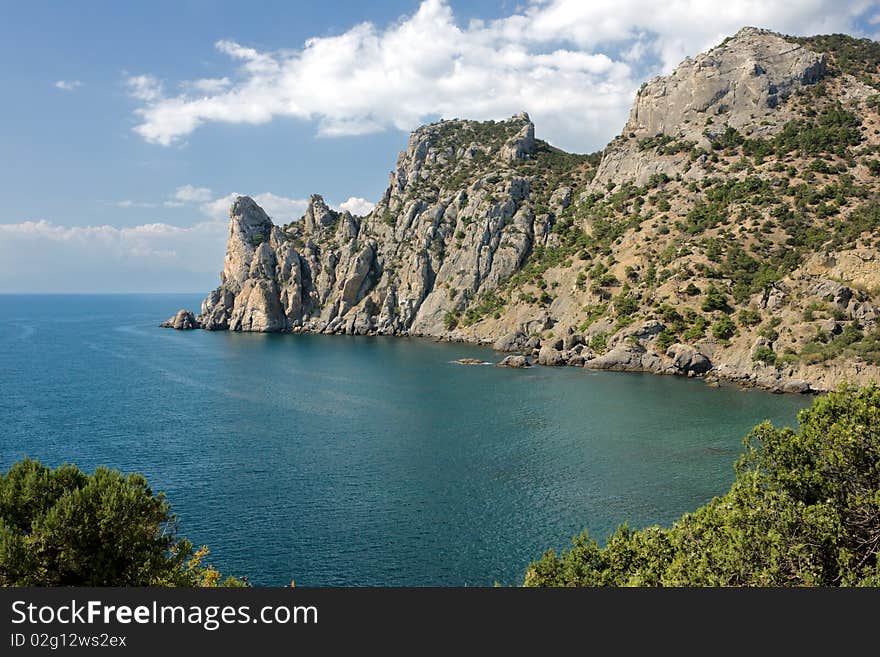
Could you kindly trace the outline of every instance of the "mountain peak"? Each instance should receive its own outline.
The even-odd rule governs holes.
[[[826,67],[825,56],[788,41],[776,33],[746,26],[733,37],[705,53],[681,63],[671,75],[654,78],[643,87],[638,94],[625,130],[637,137],[652,137],[662,133],[700,141],[707,124],[729,125],[737,128],[757,123],[773,113],[781,101],[802,86],[814,84],[824,75]]]
[[[687,58],[669,75],[656,77],[645,83],[638,92],[623,132],[623,139],[610,146],[596,176],[596,185],[604,185],[612,179],[629,177],[639,181],[658,171],[654,165],[647,166],[645,160],[654,156],[644,152],[639,143],[660,137],[676,140],[681,145],[691,143],[709,149],[712,138],[723,133],[729,127],[755,135],[769,135],[778,131],[794,115],[785,106],[785,100],[801,88],[818,83],[826,75],[826,56],[812,51],[771,31],[754,27],[745,27],[717,46],[693,58]]]
[[[779,34],[768,29],[754,26],[744,26],[733,35],[730,39],[732,40],[757,36],[771,35],[772,36],[780,36]]]

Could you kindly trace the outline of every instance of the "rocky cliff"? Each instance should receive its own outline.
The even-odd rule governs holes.
[[[411,334],[449,337],[457,317],[496,292],[519,269],[536,245],[546,244],[554,216],[571,202],[571,188],[551,189],[543,175],[559,168],[574,180],[588,179],[591,157],[565,154],[534,138],[534,127],[526,114],[499,122],[445,121],[415,130],[405,152],[401,152],[385,193],[369,216],[357,217],[330,209],[319,195],[312,196],[303,218],[278,227],[250,197],[238,197],[230,211],[230,229],[221,284],[203,303],[200,315],[193,320],[200,328],[251,331],[305,331],[335,333]]]
[[[410,335],[491,343],[499,350],[520,352],[505,365],[558,364],[727,378],[783,391],[825,390],[841,381],[880,379],[880,254],[880,205],[875,197],[880,167],[880,105],[877,44],[841,36],[795,39],[747,27],[712,50],[682,63],[672,75],[653,79],[640,89],[624,131],[599,155],[569,155],[535,138],[533,123],[525,113],[500,122],[444,121],[416,129],[398,160],[382,198],[367,217],[329,209],[320,196],[312,196],[302,219],[276,225],[250,197],[238,197],[230,211],[230,231],[220,286],[206,298],[197,317],[183,310],[164,325],[184,329]]]
[[[827,57],[769,31],[747,27],[714,49],[682,62],[670,76],[657,77],[644,84],[638,94],[622,134],[626,137],[615,140],[606,150],[595,179],[597,185],[632,180],[637,184],[644,184],[651,175],[680,173],[690,179],[701,179],[705,173],[703,162],[689,162],[687,149],[662,154],[674,157],[657,157],[656,151],[638,147],[639,141],[663,135],[681,144],[691,144],[709,149],[728,127],[766,136],[777,132],[797,114],[784,100],[805,87],[818,83],[827,73]]]

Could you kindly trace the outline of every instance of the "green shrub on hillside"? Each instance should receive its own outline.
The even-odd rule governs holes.
[[[745,440],[745,452],[736,465],[736,479],[728,492],[682,518],[667,529],[655,526],[635,531],[623,524],[602,548],[586,531],[574,538],[572,547],[558,556],[551,550],[527,568],[525,586],[880,586],[880,468],[880,388],[875,383],[860,390],[845,385],[799,413],[800,430],[774,428],[768,421],[756,427]]]
[[[729,309],[728,301],[726,295],[714,285],[710,285],[705,294],[701,307],[704,312],[721,311],[728,311]]]
[[[777,361],[777,354],[771,347],[763,346],[756,349],[752,359],[756,362],[760,362],[769,365],[775,365]]]
[[[797,42],[816,52],[827,53],[830,57],[829,69],[832,75],[838,75],[844,73],[852,75],[864,83],[879,89],[878,76],[880,69],[880,43],[866,38],[858,38],[840,33],[836,34],[789,38],[789,40]]]
[[[712,326],[712,332],[714,337],[719,340],[726,340],[733,336],[737,330],[735,325],[728,315],[724,315]]]
[[[738,315],[738,320],[742,326],[750,327],[759,324],[761,321],[761,316],[759,312],[751,309],[742,309]]]

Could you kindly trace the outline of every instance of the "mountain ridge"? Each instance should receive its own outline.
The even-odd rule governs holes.
[[[205,299],[198,317],[185,310],[164,324],[175,328],[406,335],[479,342],[522,355],[505,364],[561,364],[721,378],[781,391],[828,390],[841,381],[880,379],[880,265],[876,184],[880,171],[880,127],[876,46],[843,36],[795,38],[746,27],[706,53],[685,60],[671,75],[653,78],[640,89],[624,130],[601,154],[571,155],[535,138],[534,126],[525,112],[498,123],[446,119],[414,130],[375,209],[363,217],[332,210],[315,194],[301,220],[278,226],[250,197],[238,197],[230,210],[230,231],[220,286]],[[823,53],[807,47],[822,42]]]

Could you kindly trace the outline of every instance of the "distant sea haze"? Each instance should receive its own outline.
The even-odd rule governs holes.
[[[90,472],[98,463],[145,474],[155,491],[165,491],[191,541],[211,546],[211,560],[225,573],[245,576],[263,585],[411,585],[481,585],[521,583],[526,565],[548,547],[563,548],[585,527],[601,540],[625,520],[633,526],[669,522],[728,489],[744,435],[762,419],[789,425],[810,399],[729,388],[712,389],[697,381],[671,377],[542,367],[520,370],[455,364],[457,358],[498,359],[489,349],[403,338],[184,332],[159,329],[157,325],[181,307],[198,307],[197,295],[0,296],[0,466],[4,470],[26,454],[53,466],[69,461]]]

